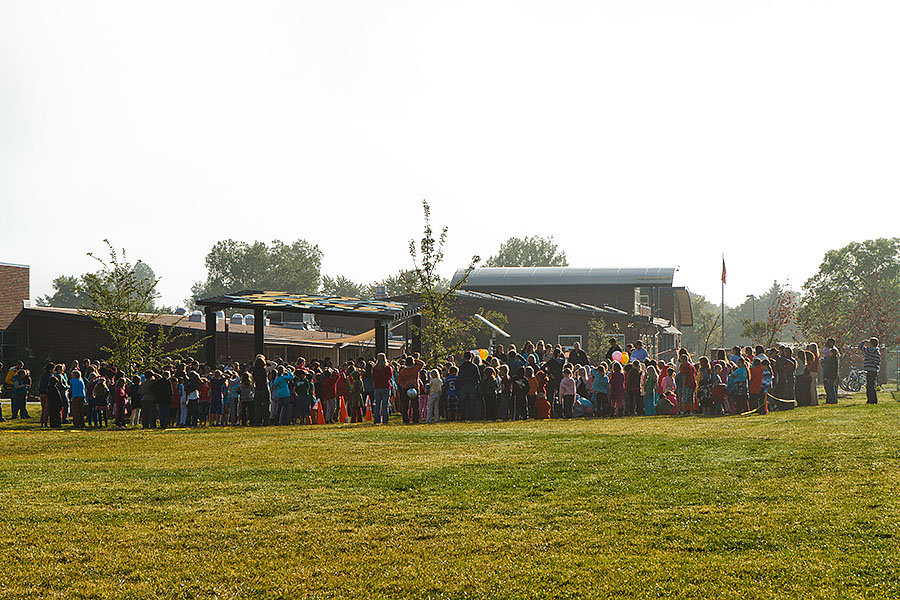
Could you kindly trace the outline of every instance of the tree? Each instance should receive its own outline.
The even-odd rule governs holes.
[[[775,282],[776,289],[774,298],[769,306],[765,320],[755,321],[751,319],[743,319],[742,336],[749,339],[754,343],[769,348],[787,332],[795,321],[795,317],[797,310],[797,302],[794,293],[785,285],[781,285]]]
[[[602,318],[592,317],[588,322],[588,335],[587,339],[586,352],[590,358],[598,363],[605,357],[604,349],[606,346],[608,335],[606,324]]]
[[[682,345],[693,354],[704,355],[708,354],[710,345],[721,336],[721,306],[710,303],[704,296],[690,292],[694,321],[694,325],[683,332]]]
[[[191,305],[198,299],[247,289],[281,291],[300,293],[315,293],[319,288],[322,253],[318,247],[304,240],[298,240],[289,245],[275,239],[270,245],[258,241],[250,244],[229,239],[216,243],[207,255],[205,261],[208,270],[207,279],[192,286],[192,298],[187,301]]]
[[[435,240],[431,222],[430,205],[423,199],[424,225],[423,236],[417,245],[416,240],[410,240],[409,247],[417,283],[417,292],[422,306],[423,325],[419,332],[423,346],[423,356],[427,364],[435,365],[441,362],[450,354],[458,353],[472,347],[475,342],[467,323],[453,315],[455,292],[465,285],[469,275],[481,258],[473,256],[462,277],[445,289],[441,289],[442,279],[437,270],[444,258],[443,250],[448,232],[447,226],[442,228],[439,238]]]
[[[484,266],[491,267],[541,267],[548,266],[563,267],[568,266],[565,252],[558,249],[552,235],[546,238],[537,235],[523,238],[511,237],[501,245],[497,254],[487,259]]]
[[[39,306],[69,308],[83,308],[89,300],[80,279],[76,276],[62,275],[53,279],[52,286],[55,292],[51,295],[47,295],[37,298],[36,302]]]
[[[346,277],[340,275],[335,277],[324,275],[322,278],[322,285],[320,293],[325,295],[338,296],[361,298],[365,298],[374,296],[372,285],[358,284]]]
[[[826,252],[818,272],[803,285],[804,293],[798,313],[798,322],[806,337],[819,340],[834,337],[840,346],[852,344],[860,339],[875,336],[888,346],[900,342],[900,238],[881,238],[862,242],[854,242],[842,248]]]
[[[54,295],[47,295],[37,298],[36,303],[41,306],[68,308],[78,308],[91,307],[91,301],[86,288],[86,279],[89,275],[82,275],[81,277],[62,275],[53,280],[52,284],[54,291]],[[138,260],[134,265],[135,273],[138,278],[157,281],[154,271],[148,264]],[[155,296],[151,307],[156,308]]]
[[[101,350],[109,354],[109,361],[129,374],[140,368],[158,367],[166,358],[195,351],[203,341],[188,343],[183,339],[189,334],[177,332],[174,326],[167,327],[154,323],[159,313],[155,307],[157,278],[145,276],[153,270],[141,267],[141,261],[133,264],[128,261],[124,251],[119,255],[108,240],[104,240],[110,255],[108,261],[89,253],[102,266],[97,272],[86,274],[83,278],[83,285],[90,302],[90,307],[81,309],[82,313],[92,317],[111,339],[111,346],[102,346]]]

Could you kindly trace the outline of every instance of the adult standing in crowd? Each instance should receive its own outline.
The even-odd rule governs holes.
[[[139,391],[142,400],[141,423],[143,429],[155,428],[156,416],[155,417],[156,402],[153,392],[156,376],[152,371],[145,371],[144,378],[139,387]]]
[[[634,349],[629,358],[630,362],[638,362],[645,363],[649,359],[649,355],[648,351],[644,348],[641,340],[636,340]]]
[[[389,423],[388,422],[391,386],[393,375],[393,370],[387,361],[385,353],[377,353],[376,360],[372,372],[374,391],[374,398],[375,408],[373,418],[376,425]]]
[[[822,360],[823,381],[826,395],[826,404],[837,404],[837,388],[839,373],[839,353],[836,347],[832,345],[829,349],[826,345],[825,355]]]
[[[609,348],[605,356],[606,356],[607,361],[613,362],[612,357],[615,352],[622,352],[622,350],[618,343],[617,338],[610,338],[609,343]]]
[[[84,415],[86,392],[84,381],[79,370],[73,370],[69,382],[72,396],[70,406],[71,415],[74,428],[81,429],[85,428]]]
[[[576,341],[573,345],[573,349],[569,351],[568,359],[571,364],[581,366],[589,365],[588,357],[585,351],[581,348],[580,343]]]
[[[478,418],[479,410],[479,387],[481,376],[478,366],[472,361],[473,357],[471,350],[464,353],[464,361],[459,367],[458,380],[461,410],[461,418],[464,420],[474,420]]]
[[[859,348],[863,353],[864,363],[863,365],[866,372],[866,382],[867,404],[877,404],[877,396],[876,392],[877,378],[880,366],[881,358],[879,347],[878,348],[879,341],[876,337],[872,337],[868,341],[864,341],[859,344]]]
[[[158,415],[160,428],[164,429],[168,427],[169,423],[170,406],[173,394],[172,385],[170,381],[170,373],[164,372],[162,376],[154,379],[151,389],[153,399],[155,402]]]
[[[261,354],[256,357],[253,368],[252,375],[252,379],[255,387],[254,392],[254,403],[251,426],[259,426],[265,424],[267,411],[269,407],[270,395],[268,384],[268,376],[267,365],[265,357]]]

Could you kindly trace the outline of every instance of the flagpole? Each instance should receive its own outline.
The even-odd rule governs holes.
[[[722,255],[722,266],[721,289],[721,330],[722,348],[725,349],[726,340],[725,335],[725,311],[724,292],[726,276],[724,253]]]

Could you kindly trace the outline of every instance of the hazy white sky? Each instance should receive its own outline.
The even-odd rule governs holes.
[[[162,301],[176,306],[205,275],[204,256],[218,239],[311,241],[324,251],[323,272],[369,282],[409,266],[408,240],[421,234],[421,199],[432,202],[434,224],[450,226],[445,273],[448,277],[474,253],[487,257],[509,236],[553,234],[573,266],[680,266],[675,282],[717,300],[722,251],[730,273],[725,302],[736,304],[779,278],[800,286],[817,268],[825,251],[853,241],[898,234],[900,141],[900,2],[760,0],[494,1],[167,2],[0,0],[0,261],[31,264],[33,297],[50,292],[52,277],[94,269],[86,252],[103,250],[103,237],[149,263],[161,278]]]

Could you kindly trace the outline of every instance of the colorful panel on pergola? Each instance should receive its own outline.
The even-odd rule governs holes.
[[[322,295],[288,293],[290,292],[246,290],[217,297],[198,300],[197,305],[238,308],[253,308],[277,311],[306,312],[312,314],[345,314],[343,315],[385,319],[404,319],[417,313],[419,305],[414,303]]]

